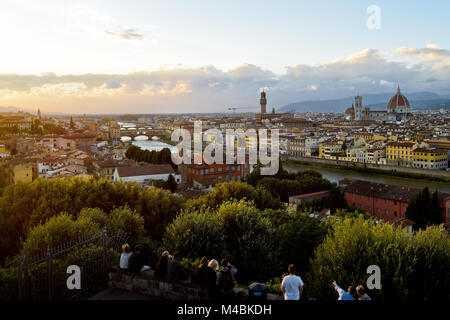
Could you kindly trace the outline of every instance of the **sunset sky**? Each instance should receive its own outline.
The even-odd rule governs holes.
[[[255,1],[251,0],[229,1],[172,0],[160,1],[36,1],[2,0],[0,4],[0,106],[13,106],[34,110],[38,108],[45,112],[94,113],[139,113],[227,111],[230,106],[257,106],[260,87],[268,90],[268,110],[296,101],[346,97],[361,93],[395,92],[398,83],[404,92],[428,91],[450,95],[450,1]],[[381,10],[380,29],[369,29],[365,24],[370,15],[365,10],[371,5],[377,5]]]

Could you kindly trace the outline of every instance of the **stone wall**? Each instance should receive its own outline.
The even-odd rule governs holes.
[[[170,283],[159,280],[154,274],[154,270],[151,270],[139,273],[133,273],[121,270],[117,266],[110,269],[108,286],[111,288],[116,288],[142,294],[165,299],[176,300],[208,300],[207,292],[204,287],[191,282],[190,280],[177,282],[178,283]],[[241,288],[234,288],[235,292],[239,299],[244,300],[248,297],[248,290]],[[280,300],[283,298],[280,295],[268,294],[268,300]]]
[[[377,169],[388,171],[393,171],[406,173],[419,174],[426,176],[444,178],[450,179],[450,171],[440,170],[424,169],[408,167],[397,166],[383,165],[368,163],[354,162],[347,161],[326,159],[316,158],[302,157],[284,156],[282,160],[289,160],[307,162],[313,164],[318,163],[325,164],[329,164],[350,167],[361,167]]]

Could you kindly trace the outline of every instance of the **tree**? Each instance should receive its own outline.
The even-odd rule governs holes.
[[[251,202],[233,200],[223,202],[218,208],[204,208],[187,211],[177,217],[172,224],[167,227],[166,234],[164,238],[164,247],[170,250],[179,250],[181,254],[189,258],[195,259],[202,256],[206,256],[220,261],[223,258],[228,258],[239,271],[238,276],[241,283],[253,280],[261,281],[270,278],[276,264],[276,253],[273,242],[273,230],[268,220],[262,216],[260,211]]]
[[[238,200],[244,199],[255,202],[257,208],[262,209],[271,208],[276,209],[281,207],[281,204],[278,199],[274,198],[266,189],[256,188],[244,182],[237,182],[231,181],[229,182],[222,182],[217,184],[213,190],[202,196],[196,199],[190,200],[187,202],[187,206],[198,209],[198,208],[205,207],[215,208],[221,205],[224,201],[233,199]]]
[[[420,231],[412,233],[388,223],[376,224],[373,219],[360,218],[347,218],[336,221],[323,243],[316,249],[315,256],[311,263],[311,268],[306,278],[308,285],[308,294],[312,299],[331,300],[337,300],[337,295],[331,284],[334,279],[344,288],[353,285],[365,284],[368,278],[367,267],[374,264],[381,268],[381,290],[372,290],[367,293],[376,300],[447,300],[450,293],[450,238],[441,231],[443,226],[432,226]]]
[[[442,223],[441,208],[439,198],[437,191],[433,193],[431,197],[427,186],[423,191],[416,196],[411,199],[406,210],[405,215],[407,218],[415,222],[413,226],[415,230],[423,229],[427,226],[434,224],[438,224]]]
[[[85,237],[86,238],[95,234],[101,232],[99,225],[90,219],[82,217],[80,219],[74,220],[72,216],[67,213],[61,213],[60,215],[52,217],[44,224],[39,225],[32,228],[30,230],[27,237],[27,245],[28,253],[33,254],[38,254],[44,252],[49,248],[52,248],[58,245],[67,243],[78,240],[78,236]]]
[[[308,270],[309,264],[309,260],[313,257],[315,248],[322,243],[328,231],[328,225],[315,218],[311,218],[307,212],[287,212],[283,210],[265,210],[263,214],[270,222],[276,234],[272,240],[278,253],[280,264],[279,274],[283,272],[289,264],[295,264],[297,268],[298,274],[305,274]]]
[[[177,184],[173,175],[169,175],[168,179],[165,183],[165,189],[167,189],[171,191],[173,194],[177,189]]]
[[[79,178],[45,180],[40,178],[28,184],[18,183],[5,187],[3,194],[0,198],[0,230],[3,236],[3,241],[0,241],[0,260],[19,251],[20,245],[20,238],[24,238],[29,229],[43,223],[62,212],[66,212],[71,216],[76,217],[82,208],[99,208],[105,212],[109,212],[118,207],[127,206],[134,211],[143,216],[146,230],[154,240],[160,240],[166,227],[184,206],[184,201],[182,197],[161,189],[151,188],[146,189],[138,184],[111,183],[105,179],[96,180],[92,179],[87,180]]]

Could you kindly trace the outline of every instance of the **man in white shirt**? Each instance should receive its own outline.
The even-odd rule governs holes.
[[[281,286],[281,291],[283,292],[285,301],[286,300],[299,300],[302,293],[304,284],[300,277],[296,275],[295,276],[296,269],[295,265],[291,264],[288,268],[289,274],[284,277]]]

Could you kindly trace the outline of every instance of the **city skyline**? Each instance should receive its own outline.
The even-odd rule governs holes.
[[[430,91],[440,94],[450,94],[450,40],[444,36],[450,29],[445,17],[450,5],[444,1],[434,3],[433,7],[417,2],[360,1],[356,4],[348,1],[311,3],[286,1],[281,4],[261,4],[251,1],[239,5],[198,2],[188,4],[181,1],[166,3],[133,1],[127,8],[117,2],[87,2],[47,1],[37,4],[26,1],[5,1],[0,12],[0,27],[4,30],[15,29],[3,35],[7,50],[0,51],[0,106],[15,106],[28,110],[40,109],[44,112],[97,113],[128,113],[226,112],[229,107],[258,107],[255,103],[261,87],[269,91],[268,110],[297,101],[348,97],[360,93],[394,93],[399,83],[404,92]],[[366,9],[371,5],[378,5],[381,12],[379,29],[371,30],[365,25],[370,15]]]

